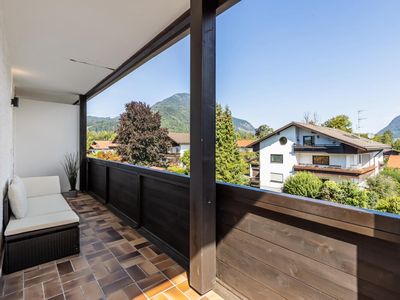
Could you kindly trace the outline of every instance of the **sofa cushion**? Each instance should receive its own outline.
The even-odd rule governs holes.
[[[8,225],[6,229],[4,234],[6,237],[28,232],[65,225],[79,222],[79,217],[71,210],[67,211],[49,214],[29,217],[26,217],[22,219],[16,219],[15,217],[11,217]]]
[[[61,194],[60,181],[58,176],[45,176],[43,177],[28,177],[22,179],[26,187],[27,197],[35,197],[39,196],[57,194]]]
[[[60,212],[65,211],[70,211],[71,209],[66,201],[61,194],[55,194],[51,195],[48,195],[28,198],[28,204],[29,208],[26,217],[29,217],[43,215]]]
[[[27,214],[28,210],[28,206],[27,193],[25,188],[24,183],[18,176],[16,176],[12,179],[8,192],[8,196],[11,209],[15,217],[19,219],[24,218]]]

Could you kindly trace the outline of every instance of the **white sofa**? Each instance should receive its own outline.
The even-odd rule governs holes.
[[[18,219],[13,216],[11,216],[5,231],[4,235],[9,236],[32,231],[59,226],[79,222],[79,217],[75,214],[61,194],[59,176],[49,176],[47,177],[36,177],[22,178],[26,189],[28,201],[28,211],[26,217]]]
[[[28,209],[25,217],[19,219],[12,215],[8,205],[8,201],[4,202],[3,214],[5,217],[4,230],[5,250],[5,273],[13,272],[42,263],[74,254],[79,253],[79,218],[76,213],[72,210],[61,194],[60,181],[58,176],[49,176],[47,177],[38,177],[22,178],[26,191],[28,203]]]

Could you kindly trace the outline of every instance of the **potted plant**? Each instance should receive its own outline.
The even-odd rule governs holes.
[[[76,153],[69,153],[65,155],[65,157],[64,161],[62,164],[70,185],[70,191],[68,192],[68,196],[71,197],[77,197],[77,193],[76,186],[79,168],[80,168],[80,164],[79,155]]]

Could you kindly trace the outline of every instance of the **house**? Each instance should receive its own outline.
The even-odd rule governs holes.
[[[240,152],[250,152],[252,151],[252,147],[250,146],[254,141],[255,140],[247,139],[241,139],[237,140],[237,145],[239,149]]]
[[[186,150],[190,150],[190,134],[188,133],[169,133],[168,135],[172,143],[172,145],[169,151],[168,150],[169,154],[178,154],[181,158]]]
[[[390,168],[393,168],[400,169],[400,155],[390,155],[388,158],[388,160],[386,166]]]
[[[383,164],[383,151],[391,147],[353,134],[336,129],[296,122],[292,122],[251,144],[255,152],[259,150],[260,162],[260,188],[280,191],[285,180],[296,172],[301,171],[311,172],[324,180],[332,180],[336,181],[347,180],[362,184],[367,177],[378,174]]]
[[[96,153],[100,151],[106,152],[114,150],[117,148],[118,144],[115,143],[111,141],[103,140],[95,140],[90,146],[89,151],[95,153]]]

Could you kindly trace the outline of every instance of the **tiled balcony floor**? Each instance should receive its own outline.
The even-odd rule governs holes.
[[[155,299],[159,300],[172,299],[223,299],[213,292],[201,297],[188,286],[187,276],[183,268],[143,237],[135,230],[125,224],[105,207],[88,195],[82,193],[77,199],[67,199],[75,211],[80,215],[81,253],[78,255],[55,261],[2,277],[0,281],[0,299],[58,299]]]

